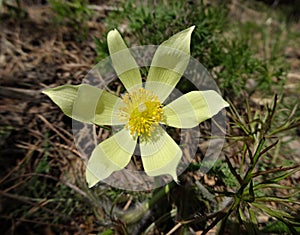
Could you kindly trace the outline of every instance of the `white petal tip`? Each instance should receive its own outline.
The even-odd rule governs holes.
[[[91,188],[95,186],[97,184],[95,183],[87,182],[88,186],[88,188]]]
[[[176,184],[179,185],[180,185],[180,181],[178,179],[174,180],[176,179],[173,179]]]
[[[196,26],[194,25],[189,28],[192,30],[194,30]]]
[[[176,173],[177,172],[172,172],[174,173],[170,173],[170,174],[175,182],[177,183],[175,184],[180,184],[180,180],[179,182],[178,177]]]
[[[107,40],[111,40],[109,39],[117,34],[119,34],[119,31],[117,29],[113,29],[109,31],[107,35]]]
[[[90,169],[89,171],[87,167],[86,172],[86,181],[87,183],[89,188],[91,188],[96,185],[99,181],[99,180],[91,171],[90,173]]]

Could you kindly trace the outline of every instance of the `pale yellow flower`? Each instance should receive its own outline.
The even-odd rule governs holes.
[[[114,68],[117,74],[127,91],[121,98],[98,88],[83,84],[78,86],[66,85],[44,91],[63,111],[67,115],[79,121],[101,125],[123,126],[119,131],[100,143],[93,151],[86,168],[86,178],[90,187],[111,175],[112,172],[120,170],[127,166],[138,143],[139,144],[143,166],[147,175],[154,176],[169,174],[177,181],[176,169],[182,156],[182,150],[163,128],[163,125],[179,128],[192,128],[215,115],[222,109],[228,105],[217,92],[212,90],[206,91],[193,91],[183,95],[168,104],[165,101],[181,78],[188,64],[190,56],[190,44],[191,36],[194,26],[193,26],[174,35],[158,47],[154,55],[145,84],[142,83],[142,79],[138,65],[127,47],[120,34],[117,30],[110,31],[107,38],[110,55]]]

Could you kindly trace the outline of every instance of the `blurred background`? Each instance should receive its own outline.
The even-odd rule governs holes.
[[[0,0],[0,185],[0,234],[106,234],[217,234],[239,234],[243,232],[249,234],[300,234],[299,192],[300,134],[299,122],[300,68],[300,0],[232,0],[220,1],[192,0],[188,1],[154,0],[138,1],[128,0]],[[147,45],[151,44],[158,45],[170,36],[192,25],[196,25],[191,44],[191,55],[204,65],[217,83],[223,96],[234,108],[229,111],[227,137],[223,156],[208,174],[200,174],[197,170],[206,147],[207,139],[200,143],[196,159],[182,176],[182,185],[172,185],[171,191],[137,192],[123,191],[102,183],[89,190],[84,179],[85,164],[74,144],[71,119],[65,116],[53,102],[40,92],[44,89],[65,84],[80,84],[87,73],[97,62],[108,56],[106,37],[109,30],[116,28],[122,33],[128,46]],[[230,203],[220,196],[230,197],[230,192],[237,192],[247,168],[253,162],[242,159],[251,155],[249,149],[257,146],[258,134],[268,141],[266,146],[275,146],[256,166],[258,176],[275,173],[272,179],[283,180],[281,185],[269,191],[273,196],[263,202],[268,208],[254,204],[253,211],[248,209],[248,200],[227,217],[223,218],[219,204]],[[110,87],[113,92],[123,86],[116,80]],[[109,131],[99,129],[99,139],[109,135]],[[231,221],[222,227],[217,217]],[[254,197],[265,195],[258,186]],[[203,123],[202,130],[209,130],[209,124]],[[280,169],[286,169],[280,179]],[[272,214],[272,207],[278,214]],[[257,183],[270,178],[262,178]],[[287,214],[279,214],[285,210]]]

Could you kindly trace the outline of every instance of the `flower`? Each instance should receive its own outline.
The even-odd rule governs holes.
[[[191,36],[194,26],[193,26],[174,35],[158,47],[154,55],[145,84],[142,83],[142,79],[138,65],[127,47],[120,34],[117,30],[110,31],[107,36],[108,46],[112,63],[117,74],[127,91],[121,98],[108,92],[86,84],[76,86],[66,85],[44,91],[62,110],[68,116],[79,121],[101,125],[122,126],[121,130],[99,144],[93,151],[87,165],[86,172],[86,177],[89,187],[106,178],[115,171],[121,170],[128,164],[137,145],[139,143],[143,167],[148,176],[154,176],[169,174],[177,181],[176,168],[182,156],[182,150],[163,128],[162,124],[177,128],[192,128],[215,115],[222,109],[228,105],[217,92],[212,90],[204,91],[192,91],[187,93],[167,104],[164,103],[181,78],[188,64],[190,56],[190,44]]]

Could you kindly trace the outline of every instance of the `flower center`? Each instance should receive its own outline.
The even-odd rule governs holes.
[[[130,130],[130,134],[135,138],[140,137],[143,139],[149,138],[162,119],[163,115],[162,105],[159,100],[157,96],[153,94],[153,92],[144,89],[144,88],[140,88],[132,92],[125,94],[122,99],[124,106],[119,108],[119,118],[123,121],[127,121],[126,128]]]

